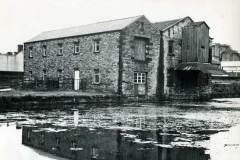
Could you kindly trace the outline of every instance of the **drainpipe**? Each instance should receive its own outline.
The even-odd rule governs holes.
[[[157,88],[156,95],[157,93],[157,98],[163,99],[164,95],[164,46],[163,35],[163,31],[160,31],[160,44],[159,57],[158,62],[157,77]]]
[[[118,67],[119,71],[118,76],[118,94],[121,95],[122,95],[122,82],[123,66],[122,56],[123,44],[123,33],[124,35],[123,31],[120,32],[119,43],[119,58]]]

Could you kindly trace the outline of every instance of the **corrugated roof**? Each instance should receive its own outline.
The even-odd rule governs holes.
[[[176,19],[172,20],[164,21],[153,23],[153,26],[157,29],[162,31],[174,25],[180,21],[181,21],[186,18],[188,17],[183,17],[185,18]]]
[[[192,62],[188,62],[186,63],[182,63],[177,66],[176,70],[187,71],[200,71],[204,73],[207,73],[215,75],[228,75],[224,70],[220,69],[213,65],[209,63],[200,63]]]
[[[144,15],[142,15],[138,16],[120,19],[107,21],[84,25],[62,29],[55,30],[49,31],[44,32],[38,35],[27,41],[28,42],[40,41],[44,40],[55,39],[59,38],[70,37],[74,36],[91,34],[96,33],[106,32],[110,31],[121,30],[132,23]]]

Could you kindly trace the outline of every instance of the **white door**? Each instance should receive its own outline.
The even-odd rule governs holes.
[[[79,70],[75,70],[74,73],[74,90],[79,90],[80,79],[80,75]]]

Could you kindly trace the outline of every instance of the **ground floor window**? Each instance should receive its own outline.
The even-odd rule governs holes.
[[[93,80],[94,84],[99,84],[100,82],[100,70],[98,69],[94,69],[94,75]]]
[[[175,73],[174,69],[173,68],[169,68],[171,69],[168,69],[167,74],[167,86],[172,87],[174,85]]]
[[[134,83],[139,84],[145,84],[146,82],[146,73],[142,72],[135,72],[134,75]]]
[[[47,75],[47,71],[45,70],[43,70],[42,75],[42,79],[43,81],[46,80]]]

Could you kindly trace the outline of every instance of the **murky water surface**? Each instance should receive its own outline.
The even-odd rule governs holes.
[[[121,135],[128,138],[134,143],[138,143],[147,146],[148,143],[158,148],[158,152],[161,152],[161,156],[158,156],[158,160],[198,159],[201,160],[209,159],[214,160],[240,160],[240,99],[236,98],[234,99],[217,99],[210,102],[192,103],[183,103],[171,102],[159,104],[131,104],[118,106],[96,105],[69,106],[63,109],[57,109],[49,111],[28,111],[16,112],[10,111],[0,113],[0,159],[4,160],[21,159],[25,160],[46,159],[62,159],[53,155],[32,148],[21,144],[21,139],[22,135],[21,129],[16,129],[16,125],[19,126],[30,124],[49,123],[55,126],[72,126],[77,125],[78,127],[99,128],[112,129],[121,131]],[[76,122],[76,113],[75,115],[75,123],[73,109],[78,109],[78,122]],[[158,137],[146,134],[153,131]],[[198,153],[192,159],[191,153]],[[178,154],[174,156],[177,152]]]

